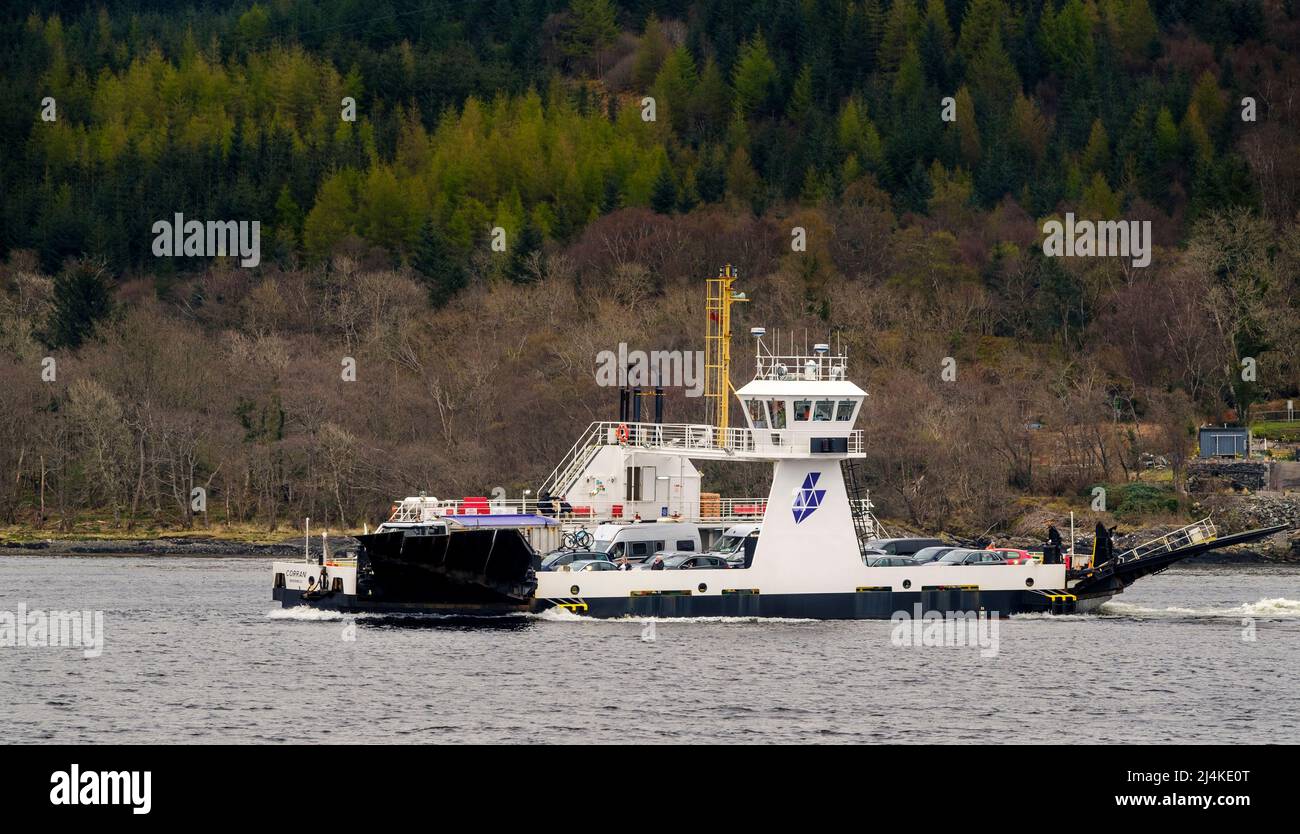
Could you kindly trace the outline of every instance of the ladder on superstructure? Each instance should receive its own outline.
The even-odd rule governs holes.
[[[704,395],[708,422],[715,427],[720,437],[725,437],[730,424],[729,409],[731,392],[730,373],[731,305],[747,301],[743,293],[734,291],[733,286],[739,274],[730,263],[719,269],[718,277],[706,280],[706,326]]]
[[[870,511],[870,503],[865,490],[861,484],[858,471],[857,460],[849,458],[842,461],[842,470],[854,528],[860,552],[864,560],[868,557],[866,544],[869,540],[878,536],[878,526]]]

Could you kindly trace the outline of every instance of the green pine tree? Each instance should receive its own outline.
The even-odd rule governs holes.
[[[543,241],[543,235],[531,221],[527,219],[517,236],[507,268],[507,277],[513,282],[519,284],[530,283],[540,277],[538,270],[534,268],[535,256],[541,252]]]
[[[429,218],[423,224],[412,262],[413,267],[426,286],[431,304],[436,308],[444,307],[467,283],[467,273],[459,255]]]
[[[696,175],[696,186],[700,199],[706,203],[713,203],[720,202],[725,195],[726,187],[726,176],[725,161],[720,150],[715,146],[708,150]]]
[[[96,325],[110,314],[113,308],[112,295],[106,268],[102,263],[82,259],[72,264],[59,273],[54,282],[53,310],[47,323],[45,341],[51,347],[77,349],[93,335]]]
[[[661,166],[659,174],[653,186],[650,202],[650,206],[656,213],[665,214],[671,214],[678,201],[678,192],[669,165],[665,164]]]

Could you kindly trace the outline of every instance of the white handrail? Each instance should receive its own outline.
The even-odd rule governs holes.
[[[1199,521],[1132,548],[1117,557],[1117,561],[1125,562],[1173,551],[1191,545],[1217,538],[1217,530],[1209,516]]]
[[[556,512],[553,504],[532,498],[477,501],[411,497],[400,502],[388,521],[396,523],[424,523],[434,519],[455,519],[484,513],[503,514],[542,515],[555,518],[568,527],[601,522],[628,522],[634,519],[625,512],[616,516],[611,509],[592,506],[576,506],[565,512]],[[763,520],[767,507],[768,497],[721,497],[702,500],[698,515],[665,516],[662,520],[701,524],[759,523]],[[871,511],[874,506],[869,498],[850,499],[853,512],[862,514],[870,525],[872,537],[886,537],[885,529]]]
[[[544,482],[538,494],[561,494],[568,481],[576,477],[587,462],[587,452],[598,445],[595,441],[600,423],[593,422],[587,428]]]
[[[595,431],[590,441],[594,445],[623,445],[634,449],[742,453],[762,451],[796,455],[807,454],[810,436],[806,430],[766,429],[751,429],[744,427],[729,427],[724,431],[707,424],[619,423],[609,421],[591,424],[588,435]],[[847,454],[857,454],[863,450],[863,430],[857,429],[841,435],[846,440]],[[773,437],[781,437],[785,442],[773,442]]]

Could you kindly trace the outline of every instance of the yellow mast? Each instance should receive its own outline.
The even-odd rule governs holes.
[[[738,276],[732,265],[728,264],[719,270],[719,277],[706,280],[706,309],[707,319],[704,390],[708,422],[718,429],[718,442],[725,442],[729,419],[729,406],[732,389],[730,380],[731,304],[748,301],[744,294],[733,291],[733,285]]]

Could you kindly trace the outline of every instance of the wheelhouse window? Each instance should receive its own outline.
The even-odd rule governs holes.
[[[820,422],[827,422],[832,420],[832,416],[834,405],[834,401],[828,400],[817,400],[814,411],[814,420]]]
[[[772,428],[779,430],[786,428],[786,418],[785,401],[781,399],[777,399],[772,402]]]
[[[760,399],[752,399],[748,401],[748,410],[752,428],[760,429],[767,428],[767,415],[765,402]]]
[[[838,404],[835,420],[840,421],[848,421],[852,419],[855,406],[854,400],[841,400]]]
[[[811,420],[811,415],[812,401],[808,400],[796,400],[794,403],[794,418],[795,422],[806,422]]]

